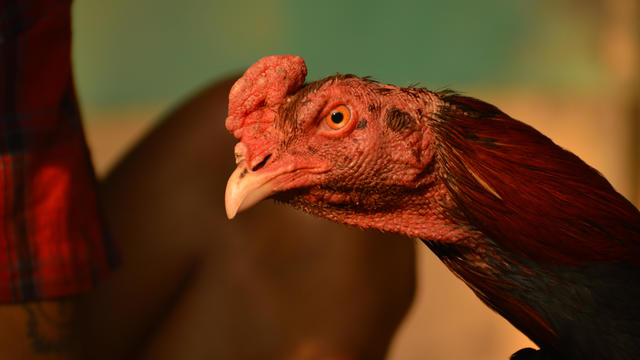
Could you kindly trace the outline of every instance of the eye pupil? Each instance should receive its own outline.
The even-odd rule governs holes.
[[[344,119],[344,114],[340,111],[335,111],[331,113],[331,121],[336,124],[340,124]]]

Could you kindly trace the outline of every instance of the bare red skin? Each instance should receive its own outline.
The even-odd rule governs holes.
[[[419,237],[490,307],[500,313],[539,345],[566,358],[640,358],[640,289],[640,212],[612,188],[598,172],[527,125],[478,100],[446,92],[436,93],[423,89],[394,87],[351,76],[338,75],[301,87],[307,69],[299,57],[267,57],[251,67],[231,94],[227,128],[248,147],[245,156],[250,168],[257,173],[286,168],[288,173],[276,179],[279,199],[308,212],[343,223]],[[349,107],[352,119],[343,129],[333,130],[326,123],[325,116],[339,104]]]
[[[388,107],[395,106],[405,109],[413,107],[413,115],[419,118],[418,109],[425,111],[424,104],[408,94],[398,92],[388,95],[383,104],[371,90],[373,83],[355,77],[338,82],[328,81],[316,92],[306,94],[305,104],[295,108],[297,120],[293,128],[290,123],[278,123],[279,114],[286,111],[286,105],[296,101],[295,94],[302,84],[307,69],[299,57],[266,57],[251,67],[231,91],[227,127],[249,149],[245,156],[249,168],[254,168],[268,153],[271,157],[265,167],[265,171],[294,163],[297,170],[277,180],[282,189],[306,188],[305,192],[288,199],[291,204],[314,214],[351,225],[401,233],[408,236],[453,241],[460,230],[451,226],[447,218],[439,214],[436,206],[423,206],[425,201],[449,203],[444,186],[432,186],[433,178],[424,174],[425,168],[431,163],[434,152],[428,145],[434,142],[432,133],[418,129],[394,133],[380,120],[380,116]],[[363,212],[339,211],[328,205],[355,202],[353,191],[331,190],[317,186],[328,182],[348,188],[389,186],[398,193],[376,191],[356,200],[368,209],[386,207],[393,203],[394,212],[383,211]],[[349,105],[351,120],[348,128],[341,131],[332,131],[318,119],[339,104]],[[425,92],[421,95],[434,99],[430,111],[436,110],[440,100],[435,94]],[[396,89],[390,86],[375,84],[375,88]],[[408,201],[406,192],[411,192],[416,201]],[[358,130],[358,124],[364,120],[367,126]],[[375,104],[373,111],[368,107]]]

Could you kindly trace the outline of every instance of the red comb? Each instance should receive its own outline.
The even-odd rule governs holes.
[[[265,123],[271,123],[275,118],[275,112],[268,114],[252,114],[262,109],[276,109],[284,100],[287,95],[297,90],[304,82],[307,72],[304,61],[301,57],[289,55],[282,56],[271,56],[263,58],[250,67],[240,79],[235,83],[230,92],[229,99],[228,117],[226,121],[226,127],[239,139],[242,134],[242,129],[252,124]]]

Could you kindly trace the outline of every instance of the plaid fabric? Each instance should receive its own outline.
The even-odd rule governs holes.
[[[95,178],[83,134],[72,79],[70,60],[70,1],[38,0],[0,0],[0,302],[21,302],[65,296],[89,290],[98,279],[106,274],[114,263],[110,244],[104,234],[97,208]]]

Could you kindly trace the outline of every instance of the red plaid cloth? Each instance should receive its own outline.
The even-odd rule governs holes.
[[[89,290],[97,280],[105,275],[115,262],[112,249],[104,234],[97,207],[95,178],[84,138],[73,86],[70,62],[70,1],[38,0],[0,0],[0,302],[19,302],[60,297]]]

